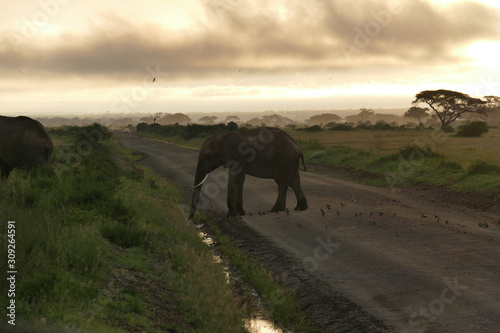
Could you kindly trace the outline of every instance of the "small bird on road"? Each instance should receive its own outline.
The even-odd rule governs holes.
[[[298,227],[303,228],[303,226],[299,223],[297,222]]]
[[[354,203],[358,203],[357,202],[352,196],[352,200]]]
[[[330,211],[331,207],[328,203],[326,206]]]
[[[346,205],[342,202],[340,202],[341,206],[345,206]]]
[[[325,212],[321,207],[320,210],[322,214],[323,218],[325,216]]]
[[[427,216],[423,213],[422,212],[421,218],[427,218]]]

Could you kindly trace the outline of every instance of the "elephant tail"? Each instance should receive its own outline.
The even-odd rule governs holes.
[[[302,163],[304,170],[302,171],[306,171],[306,167],[305,165],[304,156],[302,152],[301,152],[299,156],[302,161]]]

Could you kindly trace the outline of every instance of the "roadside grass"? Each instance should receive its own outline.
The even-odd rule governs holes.
[[[16,221],[16,324],[18,328],[89,332],[127,332],[132,331],[155,332],[169,331],[184,332],[243,332],[243,314],[221,268],[213,263],[211,251],[202,243],[194,226],[186,221],[182,208],[178,204],[179,194],[176,188],[146,168],[127,161],[136,159],[135,155],[120,148],[115,141],[106,140],[101,144],[96,143],[76,160],[67,159],[68,148],[84,139],[76,128],[70,133],[63,131],[51,134],[57,143],[49,168],[35,170],[30,173],[14,170],[6,182],[0,184],[0,207],[4,221],[0,223],[1,244],[7,243],[7,220]],[[9,303],[7,279],[1,279],[0,305],[5,309]],[[7,258],[7,246],[1,246],[0,254],[3,258]],[[0,268],[3,272],[7,272],[6,261],[1,260]],[[95,128],[87,127],[89,133]]]
[[[492,130],[483,138],[474,138],[470,139],[452,137],[446,134],[437,142],[432,141],[432,134],[429,130],[417,131],[394,132],[381,134],[374,131],[358,131],[325,133],[320,137],[304,135],[304,132],[297,133],[297,141],[303,150],[307,163],[329,165],[353,170],[357,178],[367,184],[378,186],[408,186],[418,184],[429,184],[435,186],[447,186],[453,189],[466,192],[490,190],[500,187],[500,156],[498,149],[498,139],[500,131]],[[357,135],[361,135],[362,141],[366,143],[366,147],[361,146]],[[338,139],[345,144],[336,144],[334,139]],[[296,130],[290,134],[295,138]]]

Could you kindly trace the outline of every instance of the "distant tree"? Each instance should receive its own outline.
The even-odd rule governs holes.
[[[426,108],[422,108],[414,106],[412,107],[411,107],[405,112],[404,117],[409,118],[413,118],[417,119],[419,124],[423,124],[422,123],[421,119],[424,118],[431,116],[430,115],[427,111],[430,109]]]
[[[247,121],[247,124],[249,124],[256,127],[257,127],[258,125],[259,127],[262,122],[262,120],[263,119],[255,117],[257,118],[253,118]]]
[[[273,114],[269,115],[265,115],[262,117],[263,121],[263,122],[267,124],[267,126],[284,126],[294,121],[292,121],[292,120],[277,114]]]
[[[482,114],[487,112],[487,108],[483,106],[487,103],[481,99],[469,97],[469,95],[458,92],[441,89],[439,90],[431,90],[423,91],[417,94],[415,100],[411,103],[416,105],[421,102],[426,103],[435,113],[441,123],[441,128],[444,128],[453,122],[465,113],[469,112],[472,113]]]
[[[186,125],[191,122],[191,118],[188,116],[184,114],[180,113],[177,113],[173,114],[165,114],[159,121],[157,118],[157,123],[164,124],[162,125],[173,124]]]
[[[154,123],[154,117],[150,116],[146,117],[143,117],[139,119],[140,122],[147,123]]]
[[[238,130],[238,124],[232,121],[227,124],[227,129],[230,131],[234,131]]]
[[[239,116],[227,116],[224,122],[225,123],[236,122],[240,121],[240,120]]]
[[[363,122],[370,121],[374,119],[375,113],[373,110],[362,108],[358,114],[354,115],[350,115],[346,117],[345,116],[346,121],[351,122],[359,122],[359,121]]]
[[[500,97],[496,96],[483,96],[486,101],[485,109],[486,108],[487,109],[486,113],[488,116],[489,123],[498,124],[500,124]],[[481,118],[485,121],[486,121],[486,117],[482,116]]]
[[[206,116],[199,119],[198,122],[203,123],[209,125],[214,124],[215,120],[216,120],[219,118],[215,116]]]
[[[375,112],[372,110],[364,108],[361,108],[360,111],[361,111],[358,115],[361,119],[362,120],[367,120],[375,115]]]
[[[305,121],[307,124],[312,125],[321,125],[330,123],[334,122],[338,122],[342,120],[342,118],[335,114],[326,113],[322,114],[313,116],[306,120]]]

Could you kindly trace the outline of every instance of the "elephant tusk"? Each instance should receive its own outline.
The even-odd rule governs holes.
[[[203,185],[203,183],[207,180],[208,176],[208,174],[207,174],[202,181],[198,184],[189,189],[190,190],[192,190],[199,187]]]

